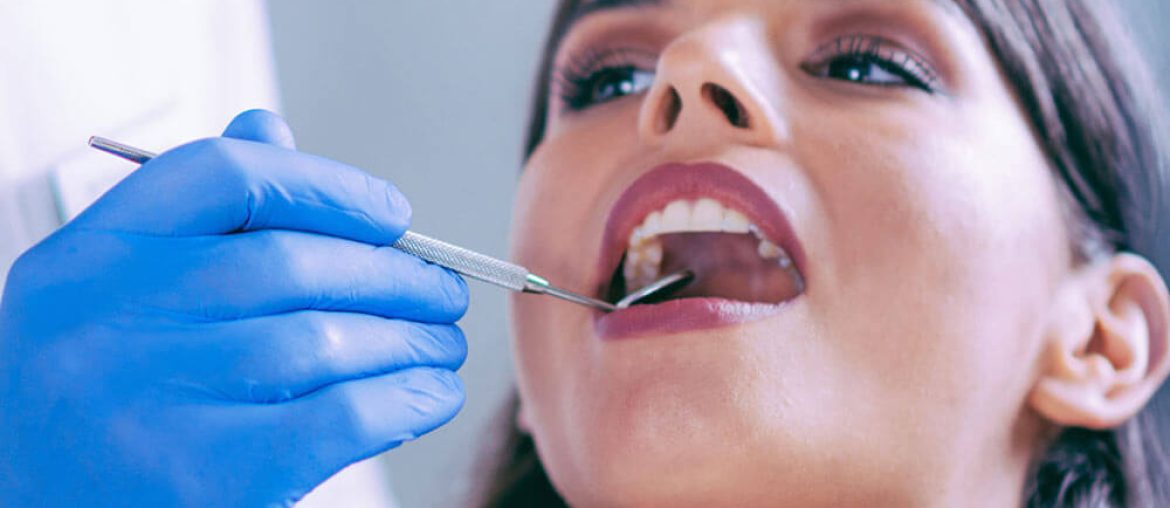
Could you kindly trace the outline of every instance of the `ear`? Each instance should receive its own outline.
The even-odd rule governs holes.
[[[1106,429],[1118,426],[1138,413],[1156,392],[1170,371],[1170,357],[1167,353],[1170,342],[1170,298],[1165,284],[1155,268],[1145,258],[1122,252],[1106,260],[1081,268],[1067,281],[1056,301],[1046,335],[1046,346],[1040,377],[1030,395],[1030,403],[1037,412],[1057,425],[1099,429]]]

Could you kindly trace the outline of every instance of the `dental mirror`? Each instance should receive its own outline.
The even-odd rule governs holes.
[[[688,284],[693,280],[694,274],[688,270],[682,270],[666,276],[629,294],[618,301],[614,306],[618,309],[624,309],[652,296],[675,291]]]

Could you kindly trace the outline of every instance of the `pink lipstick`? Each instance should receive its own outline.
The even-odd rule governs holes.
[[[677,200],[697,201],[704,198],[711,199],[747,218],[754,232],[772,242],[790,256],[794,271],[801,273],[806,262],[804,253],[789,222],[776,201],[746,175],[728,166],[713,161],[691,164],[670,163],[656,167],[635,180],[616,201],[607,219],[596,273],[598,294],[604,294],[608,282],[620,268],[631,234],[652,213]],[[655,304],[639,305],[612,313],[594,315],[595,329],[602,339],[617,339],[729,326],[767,317],[783,310],[789,302],[770,303],[745,301],[698,294],[693,297],[670,300]]]

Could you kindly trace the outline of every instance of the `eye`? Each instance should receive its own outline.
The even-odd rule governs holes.
[[[642,93],[654,83],[655,73],[641,66],[637,61],[646,59],[646,55],[639,52],[620,51],[588,55],[583,59],[572,61],[563,68],[557,70],[555,85],[562,102],[567,109],[579,111],[626,96]]]
[[[890,85],[913,85],[921,86],[911,77],[907,77],[903,71],[892,64],[872,57],[857,55],[849,55],[831,60],[823,72],[825,77],[851,82]]]
[[[935,92],[937,79],[933,70],[924,60],[880,38],[865,36],[852,36],[837,40],[819,49],[809,63],[804,64],[803,68],[813,76],[874,86],[910,87],[930,93]]]
[[[585,78],[579,86],[579,92],[574,94],[567,103],[575,109],[582,109],[589,106],[606,102],[624,96],[638,94],[647,89],[653,84],[654,73],[632,67],[605,68]]]

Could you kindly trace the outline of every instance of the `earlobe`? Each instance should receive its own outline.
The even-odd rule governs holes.
[[[1030,395],[1030,403],[1037,412],[1058,425],[1100,429],[1116,427],[1138,413],[1154,394],[1170,372],[1170,358],[1166,351],[1170,341],[1167,324],[1170,319],[1170,297],[1165,284],[1156,270],[1149,262],[1139,256],[1123,253],[1080,270],[1063,290],[1053,310],[1052,323],[1049,327],[1041,376]]]

